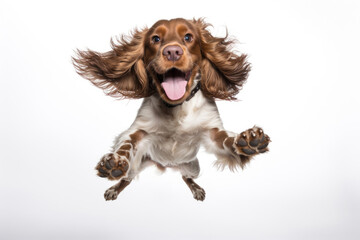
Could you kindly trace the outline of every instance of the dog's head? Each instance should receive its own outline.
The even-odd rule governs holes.
[[[130,38],[123,37],[116,42],[111,41],[112,50],[105,53],[100,53],[92,51],[78,51],[78,56],[73,61],[78,73],[105,91],[108,95],[116,97],[140,98],[149,96],[157,92],[164,101],[171,105],[177,105],[186,100],[194,86],[194,81],[197,74],[201,74],[200,87],[205,96],[209,97],[229,100],[235,97],[247,77],[250,67],[246,60],[246,55],[237,55],[229,49],[233,41],[227,39],[227,35],[223,38],[214,37],[207,29],[208,25],[201,19],[197,20],[173,19],[171,20],[160,20],[150,28],[139,31],[135,30]]]

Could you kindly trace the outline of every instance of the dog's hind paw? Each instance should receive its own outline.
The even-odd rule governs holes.
[[[196,184],[192,178],[188,178],[184,176],[182,177],[185,182],[191,191],[193,195],[194,199],[198,200],[199,201],[203,201],[205,198],[205,194],[206,196],[205,190],[197,184]]]
[[[97,165],[95,169],[98,171],[97,175],[101,177],[107,178],[110,180],[116,180],[126,176],[129,169],[129,163],[128,156],[124,155],[120,155],[116,153],[111,153],[104,155],[100,161]]]
[[[106,200],[116,200],[119,193],[114,189],[112,188],[110,188],[106,190],[104,194],[105,201]]]
[[[194,199],[199,200],[197,201],[202,201],[206,198],[205,197],[206,194],[204,189],[200,187],[198,188],[196,187],[192,189],[191,190],[193,194]]]
[[[121,181],[116,184],[105,191],[104,196],[105,200],[107,201],[112,200],[116,200],[119,194],[130,184],[132,180],[130,179],[122,179]]]

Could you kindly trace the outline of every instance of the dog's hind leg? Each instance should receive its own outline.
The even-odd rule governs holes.
[[[121,181],[108,189],[106,191],[104,194],[105,201],[106,200],[115,200],[121,191],[122,191],[130,184],[132,180],[130,179],[122,179]]]
[[[196,184],[192,178],[187,178],[183,176],[184,177],[182,177],[185,182],[190,189],[192,193],[194,198],[197,200],[203,201],[205,198],[205,190],[202,188],[197,184]]]
[[[197,159],[191,162],[182,164],[178,166],[179,169],[182,175],[182,177],[185,182],[190,189],[192,193],[194,198],[197,200],[203,201],[205,198],[205,190],[195,183],[193,179],[198,177],[200,170],[199,163]]]

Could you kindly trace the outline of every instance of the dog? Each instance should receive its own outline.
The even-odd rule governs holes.
[[[216,164],[221,168],[228,167],[232,170],[243,167],[256,155],[267,152],[270,139],[261,128],[256,126],[238,134],[224,130],[215,101],[216,99],[233,100],[245,82],[251,67],[245,54],[238,55],[231,51],[231,45],[235,42],[226,37],[214,37],[207,28],[211,26],[202,19],[187,20],[179,18],[168,20],[159,20],[152,27],[134,31],[129,37],[123,36],[115,41],[111,40],[112,51],[101,53],[89,50],[83,51],[77,50],[73,63],[78,74],[89,80],[96,86],[104,90],[107,95],[117,98],[144,99],[132,125],[115,139],[112,151],[102,157],[96,168],[98,176],[112,180],[120,180],[117,184],[106,190],[104,196],[106,200],[115,200],[121,191],[147,166],[155,165],[162,169],[171,168],[180,171],[182,178],[190,189],[195,199],[201,201],[205,200],[205,191],[193,180],[199,176],[200,169],[197,154],[201,145],[217,157]]]

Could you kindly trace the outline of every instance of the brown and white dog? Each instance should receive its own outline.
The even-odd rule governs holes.
[[[130,38],[123,37],[115,43],[111,41],[112,50],[105,53],[90,51],[79,51],[73,61],[78,73],[111,96],[121,98],[145,98],[133,124],[116,138],[112,153],[105,154],[96,167],[99,176],[120,181],[106,191],[104,195],[106,200],[115,200],[120,192],[147,166],[154,164],[163,169],[170,167],[180,170],[183,179],[190,189],[195,199],[204,201],[205,191],[192,180],[198,177],[200,169],[197,154],[200,146],[204,146],[208,152],[215,154],[218,159],[216,163],[221,167],[227,166],[231,169],[241,168],[254,156],[268,151],[269,137],[257,126],[238,134],[224,130],[214,99],[233,100],[247,78],[250,67],[246,60],[246,55],[237,55],[231,51],[230,45],[234,42],[226,38],[213,37],[206,27],[210,26],[201,19],[187,20],[179,18],[170,20],[159,20],[150,29],[135,30]]]

